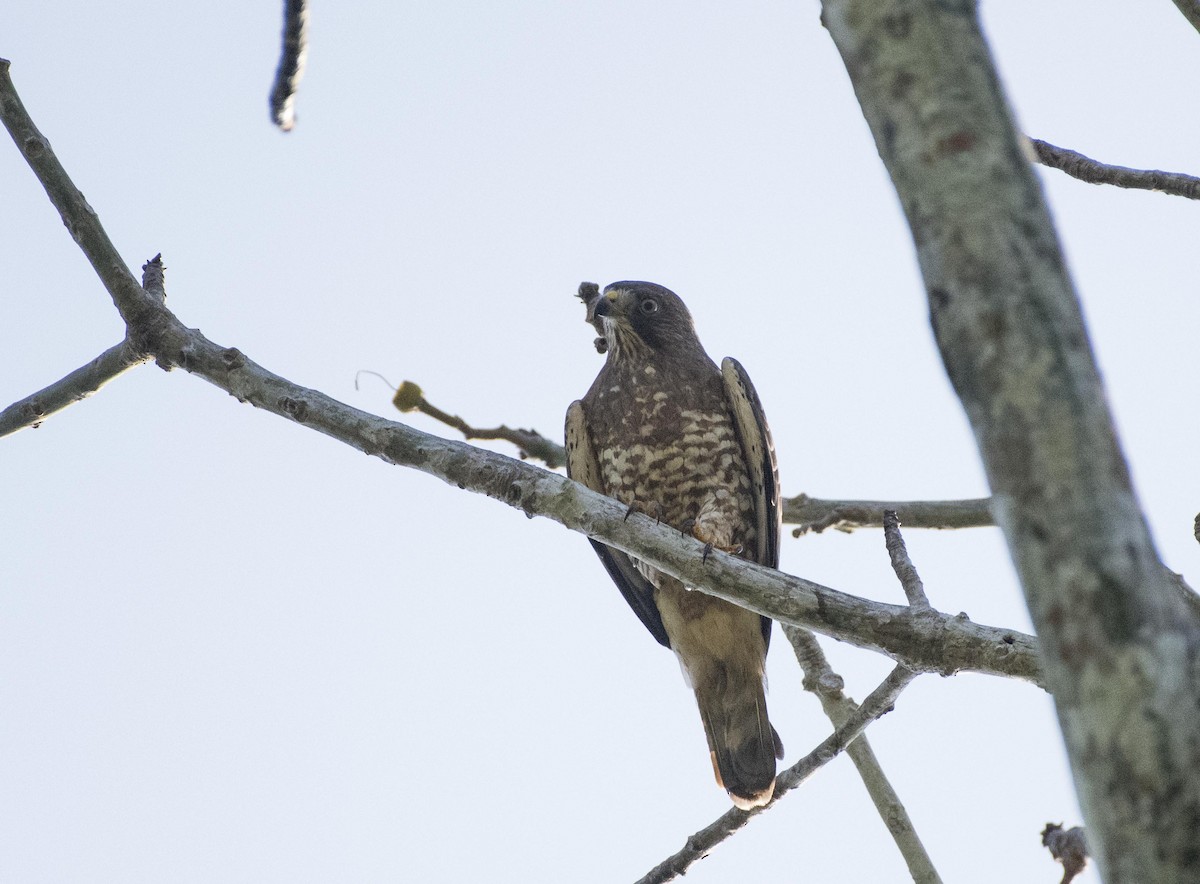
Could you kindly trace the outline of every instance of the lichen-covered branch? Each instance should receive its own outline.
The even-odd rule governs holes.
[[[307,56],[308,33],[308,15],[307,0],[284,0],[281,54],[269,98],[272,121],[283,131],[290,131],[295,123],[295,95],[303,75]]]
[[[892,709],[900,693],[917,675],[903,666],[896,668],[864,701],[845,723],[807,755],[777,776],[774,798],[767,805],[748,811],[732,808],[712,823],[690,836],[682,849],[662,862],[640,879],[637,884],[661,884],[685,874],[694,863],[707,855],[713,848],[745,826],[751,818],[772,807],[788,792],[798,787],[819,768],[833,759],[859,736],[869,724]]]
[[[1037,178],[1026,158],[979,26],[974,0],[823,0],[824,20],[840,53],[911,228],[928,296],[932,326],[946,369],[972,424],[993,493],[992,510],[1005,535],[1042,645],[1046,668],[1085,816],[1093,854],[1107,883],[1187,880],[1194,876],[1200,796],[1200,618],[1178,592],[1153,547],[1116,435],[1079,307]]]
[[[1124,188],[1156,191],[1192,199],[1200,199],[1200,178],[1182,173],[1137,169],[1102,163],[1075,151],[1053,145],[1037,139],[1030,139],[1038,162],[1046,166],[1059,170],[1076,179],[1093,184],[1106,184]]]
[[[138,352],[126,339],[101,354],[91,361],[37,392],[12,404],[0,412],[0,438],[28,427],[38,427],[47,417],[91,395],[106,383],[130,368],[147,360],[147,356]]]
[[[907,811],[881,767],[864,733],[848,745],[847,752],[855,766],[881,818],[901,853],[916,884],[936,884],[941,880],[912,823]],[[783,630],[793,648],[804,674],[803,687],[816,695],[824,711],[835,727],[841,727],[860,707],[843,693],[843,680],[832,669],[816,638],[810,631],[792,626],[784,626]]]
[[[1200,2],[1197,0],[1172,0],[1179,10],[1196,30],[1200,33]]]
[[[847,642],[887,654],[914,671],[933,671],[945,674],[969,670],[1041,682],[1035,639],[1019,632],[974,624],[963,616],[954,617],[930,610],[917,611],[862,599],[719,552],[704,556],[701,543],[644,515],[627,519],[628,507],[550,471],[459,442],[439,438],[359,410],[267,371],[234,348],[220,346],[182,323],[167,308],[155,280],[158,269],[150,265],[145,289],[133,278],[45,141],[38,133],[36,150],[23,153],[129,324],[129,335],[164,368],[178,367],[199,376],[239,399],[322,433],[388,462],[421,470],[459,488],[493,497],[530,515],[542,515],[632,555],[698,589],[745,606],[782,622],[805,626]],[[26,144],[34,128],[13,89],[6,62],[0,65],[0,115],[19,146]]]
[[[809,532],[819,533],[829,528],[849,533],[858,528],[882,528],[884,512],[894,511],[905,526],[912,528],[948,529],[994,526],[989,498],[941,501],[916,501],[912,502],[820,499],[801,494],[783,501],[784,523],[799,525],[792,532],[797,537]]]

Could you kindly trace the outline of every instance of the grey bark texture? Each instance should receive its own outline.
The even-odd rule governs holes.
[[[957,0],[824,0],[824,15],[907,216],[927,289],[933,329],[949,375],[971,421],[993,493],[991,509],[1008,542],[1042,644],[1047,681],[1054,696],[1095,857],[1106,882],[1194,881],[1200,857],[1200,622],[1159,561],[1140,510],[1115,433],[1076,298],[1037,179],[1029,166],[976,18],[975,2]]]
[[[809,532],[819,533],[830,528],[848,533],[860,528],[879,528],[883,526],[884,512],[895,511],[903,526],[914,528],[950,529],[994,526],[989,498],[940,501],[907,501],[830,500],[814,498],[802,493],[792,498],[785,498],[783,502],[784,522],[798,525],[792,532],[797,537]]]
[[[146,360],[125,340],[38,392],[15,403],[0,411],[0,437],[28,427],[36,427],[46,418],[74,403],[90,396],[115,377]]]

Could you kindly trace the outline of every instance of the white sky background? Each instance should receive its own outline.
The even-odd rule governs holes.
[[[389,390],[373,378],[354,391],[358,368],[418,381],[436,404],[481,426],[505,422],[558,435],[565,406],[584,392],[601,363],[574,292],[579,280],[653,279],[683,295],[712,356],[737,355],[753,376],[776,434],[785,494],[930,500],[987,493],[972,438],[936,355],[907,228],[815,3],[315,3],[297,130],[285,137],[268,125],[266,97],[278,56],[280,3],[8,3],[0,13],[0,47],[27,107],[132,268],[163,252],[170,305],[184,322],[293,380],[390,417]],[[348,448],[233,400],[196,378],[143,366],[34,430],[0,440],[0,881],[622,881],[638,877],[729,806],[713,779],[698,716],[675,663],[630,613],[582,537]],[[1200,566],[1190,521],[1200,504],[1196,469],[1197,204],[1177,198],[1094,187],[1042,170],[1146,512],[1166,562],[1196,580]],[[1058,881],[1037,834],[1046,821],[1080,822],[1049,698],[1030,685],[977,676],[922,677],[868,734],[946,881]],[[984,8],[991,43],[1022,126],[1030,134],[1121,165],[1200,172],[1200,120],[1194,112],[1200,39],[1170,3],[1008,1]],[[0,406],[41,388],[121,339],[118,313],[8,139],[0,147]],[[687,881],[903,881],[906,869],[844,757],[695,867]],[[998,531],[906,534],[934,605],[991,625],[1030,628]],[[878,532],[785,538],[782,568],[855,594],[902,602]],[[793,763],[829,732],[778,629],[770,658],[771,712]],[[852,695],[862,699],[890,668],[886,659],[825,642]],[[420,429],[453,435],[418,415]]]

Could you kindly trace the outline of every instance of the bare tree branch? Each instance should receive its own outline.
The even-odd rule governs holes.
[[[1200,178],[1182,173],[1135,169],[1121,166],[1105,164],[1074,151],[1056,146],[1037,139],[1030,139],[1038,162],[1046,166],[1057,169],[1079,180],[1094,184],[1108,184],[1123,188],[1156,191],[1192,199],[1200,199]]]
[[[906,862],[913,880],[919,884],[935,884],[940,878],[921,842],[906,811],[879,764],[866,738],[864,734],[849,745],[848,751],[878,811]],[[814,634],[808,630],[786,625],[783,629],[804,672],[803,687],[817,696],[834,726],[840,728],[859,706],[842,693],[843,681],[830,666]],[[885,544],[895,572],[902,585],[911,606],[929,607],[918,573],[907,554],[895,512],[887,511],[884,517]]]
[[[1200,619],[1177,592],[1151,541],[1115,432],[1080,310],[1038,181],[1025,157],[971,2],[936,0],[823,0],[824,15],[907,217],[927,290],[931,319],[943,361],[975,432],[993,494],[993,510],[1008,542],[1037,631],[1095,857],[1105,882],[1187,880],[1196,874],[1196,820],[1200,818],[1200,725]]]
[[[149,357],[131,347],[128,340],[123,340],[84,365],[39,391],[9,406],[0,412],[0,438],[28,427],[38,427],[47,417],[91,395],[106,383],[130,368],[146,361]]]
[[[1174,0],[1175,5],[1195,29],[1200,33],[1200,2],[1197,0]]]
[[[887,510],[895,511],[904,525],[913,528],[950,529],[992,526],[994,521],[990,511],[990,498],[942,501],[919,501],[911,502],[817,499],[804,494],[783,500],[784,523],[800,525],[793,532],[793,536],[800,536],[810,531],[818,534],[829,527],[849,533],[858,528],[878,528],[883,526],[883,515]]]
[[[895,511],[887,511],[884,515],[884,524],[885,544],[894,571],[901,584],[910,605],[914,607],[930,607],[929,601],[924,590],[923,583],[908,554],[907,549],[900,531],[900,523]]]
[[[847,751],[884,823],[904,858],[914,882],[918,884],[934,884],[941,880],[915,830],[908,813],[881,767],[864,733],[848,745]],[[817,696],[824,711],[835,727],[842,727],[859,705],[844,694],[842,678],[833,671],[815,636],[808,630],[786,625],[783,629],[804,672],[803,687]]]
[[[132,276],[100,223],[97,215],[62,167],[46,139],[34,125],[11,81],[9,60],[0,59],[0,113],[11,137],[45,189],[50,200],[60,214],[69,232],[91,263],[113,300],[127,327],[152,324],[156,315],[155,305],[147,300],[145,292]],[[143,346],[134,338],[134,348],[147,353],[149,348]]]
[[[946,673],[969,670],[1041,682],[1036,640],[1019,632],[974,624],[964,617],[864,600],[715,550],[705,558],[703,544],[642,514],[626,520],[628,507],[552,472],[459,442],[442,439],[361,411],[271,373],[232,348],[218,346],[196,330],[187,328],[167,309],[158,291],[147,291],[133,279],[90,209],[30,120],[14,90],[6,62],[0,61],[0,116],[130,326],[130,336],[164,368],[181,367],[248,403],[299,423],[393,464],[419,469],[457,487],[493,497],[532,516],[539,514],[630,554],[691,586],[785,623],[804,626],[858,646],[886,653],[912,670]]]
[[[889,510],[896,511],[906,527],[941,529],[994,526],[989,498],[959,500],[898,502],[818,499],[802,493],[782,501],[783,523],[798,525],[792,535],[798,537],[810,531],[818,534],[829,527],[848,533],[858,528],[878,528],[883,526],[883,513]],[[565,464],[565,448],[532,429],[513,429],[504,425],[489,429],[475,428],[458,416],[444,411],[426,400],[422,387],[408,380],[394,389],[393,405],[403,413],[418,411],[460,431],[466,439],[499,440],[507,441],[517,447],[522,458],[540,460],[554,470]],[[379,377],[391,386],[387,379],[375,372],[365,372]]]
[[[890,711],[901,692],[917,675],[900,665],[871,693],[845,723],[807,755],[777,777],[773,800],[765,806],[746,811],[732,808],[712,823],[689,837],[680,851],[665,860],[639,880],[637,884],[661,884],[686,873],[690,866],[707,855],[717,845],[741,829],[754,816],[772,807],[788,792],[798,787],[818,769],[835,757],[856,739],[870,723]]]
[[[307,54],[308,32],[308,15],[307,0],[284,0],[281,55],[269,99],[272,121],[283,131],[290,131],[295,123],[295,95],[304,72]]]

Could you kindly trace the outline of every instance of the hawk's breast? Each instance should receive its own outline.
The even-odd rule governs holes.
[[[594,443],[601,473],[608,495],[637,506],[647,514],[678,528],[693,519],[696,534],[725,549],[741,546],[753,549],[755,525],[750,477],[732,418],[723,401],[689,404],[683,408],[669,391],[635,388],[634,395],[622,396],[620,387],[601,391],[597,404],[607,419],[593,422]]]

